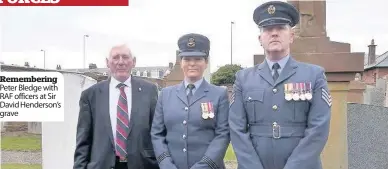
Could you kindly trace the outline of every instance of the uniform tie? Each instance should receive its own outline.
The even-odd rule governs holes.
[[[187,88],[189,89],[189,92],[187,96],[188,101],[190,102],[191,97],[192,99],[193,94],[193,90],[195,87],[195,85],[193,84],[188,84]]]
[[[128,125],[129,123],[129,119],[127,101],[127,97],[123,89],[127,86],[121,82],[120,84],[116,86],[120,89],[120,95],[118,101],[117,110],[117,114],[116,135],[116,141],[115,139],[116,147],[116,154],[121,160],[125,160],[127,156],[127,140],[126,142],[129,133],[129,129]]]
[[[277,63],[275,63],[272,67],[272,68],[274,71],[273,78],[275,82],[279,76],[278,70],[280,67],[281,66]]]

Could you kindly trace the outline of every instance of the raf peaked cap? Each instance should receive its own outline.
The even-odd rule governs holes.
[[[259,26],[257,27],[263,27],[277,25],[284,25],[288,24],[292,27],[299,23],[299,11],[292,5],[286,2],[278,1],[270,1],[261,5],[254,10],[253,18],[254,22]]]
[[[191,57],[189,56],[198,57],[208,57],[210,49],[210,43],[209,39],[205,36],[200,34],[191,33],[189,34],[183,35],[183,36],[179,38],[178,42],[179,52],[178,56],[181,57]]]

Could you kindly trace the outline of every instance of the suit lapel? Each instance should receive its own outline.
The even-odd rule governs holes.
[[[259,75],[270,84],[273,86],[274,85],[274,81],[270,70],[267,62],[266,61],[265,59],[258,67],[259,71]]]
[[[274,86],[275,86],[281,83],[285,80],[289,78],[291,76],[296,73],[296,69],[298,66],[296,61],[291,57],[290,57],[284,68],[280,74],[279,77],[276,82]]]
[[[184,84],[183,82],[181,83],[177,86],[176,90],[177,94],[176,92],[178,98],[187,106],[189,106],[187,98],[187,96]]]
[[[103,124],[105,127],[107,133],[112,144],[112,145],[116,145],[114,144],[113,135],[111,121],[110,115],[110,111],[109,106],[110,108],[109,95],[109,86],[110,78],[107,80],[102,82],[102,84],[99,90],[99,95],[97,95],[97,103],[98,109],[97,107],[98,114],[100,114],[101,115],[103,120],[104,120]]]
[[[208,82],[205,80],[204,79],[202,83],[199,87],[195,92],[193,96],[191,101],[190,102],[189,106],[190,106],[200,99],[206,96],[206,94],[208,91]]]
[[[131,83],[131,93],[132,91],[131,98],[132,96],[131,112],[129,126],[129,130],[128,134],[130,134],[131,133],[134,121],[135,120],[137,119],[136,116],[138,113],[139,106],[141,101],[141,91],[142,93],[141,86],[137,78],[132,76]],[[129,97],[128,95],[127,97]]]

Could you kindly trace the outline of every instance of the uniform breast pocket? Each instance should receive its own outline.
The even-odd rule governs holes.
[[[262,112],[264,109],[264,90],[255,90],[253,91],[249,91],[245,93],[243,97],[248,117],[248,122],[253,123],[261,120],[264,119],[264,113]]]
[[[311,104],[307,101],[295,101],[294,104],[294,118],[295,122],[306,122],[307,120],[309,109],[309,105]]]

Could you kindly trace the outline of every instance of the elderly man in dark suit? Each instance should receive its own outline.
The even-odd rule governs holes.
[[[150,132],[155,106],[157,101],[158,93],[156,85],[150,83],[136,77],[131,76],[131,69],[135,66],[136,58],[132,56],[131,50],[125,45],[120,45],[112,48],[109,56],[106,61],[111,72],[111,76],[108,80],[100,82],[82,92],[79,103],[80,109],[77,129],[76,142],[76,146],[74,158],[74,165],[73,169],[159,169],[158,165],[156,161],[150,136]]]

